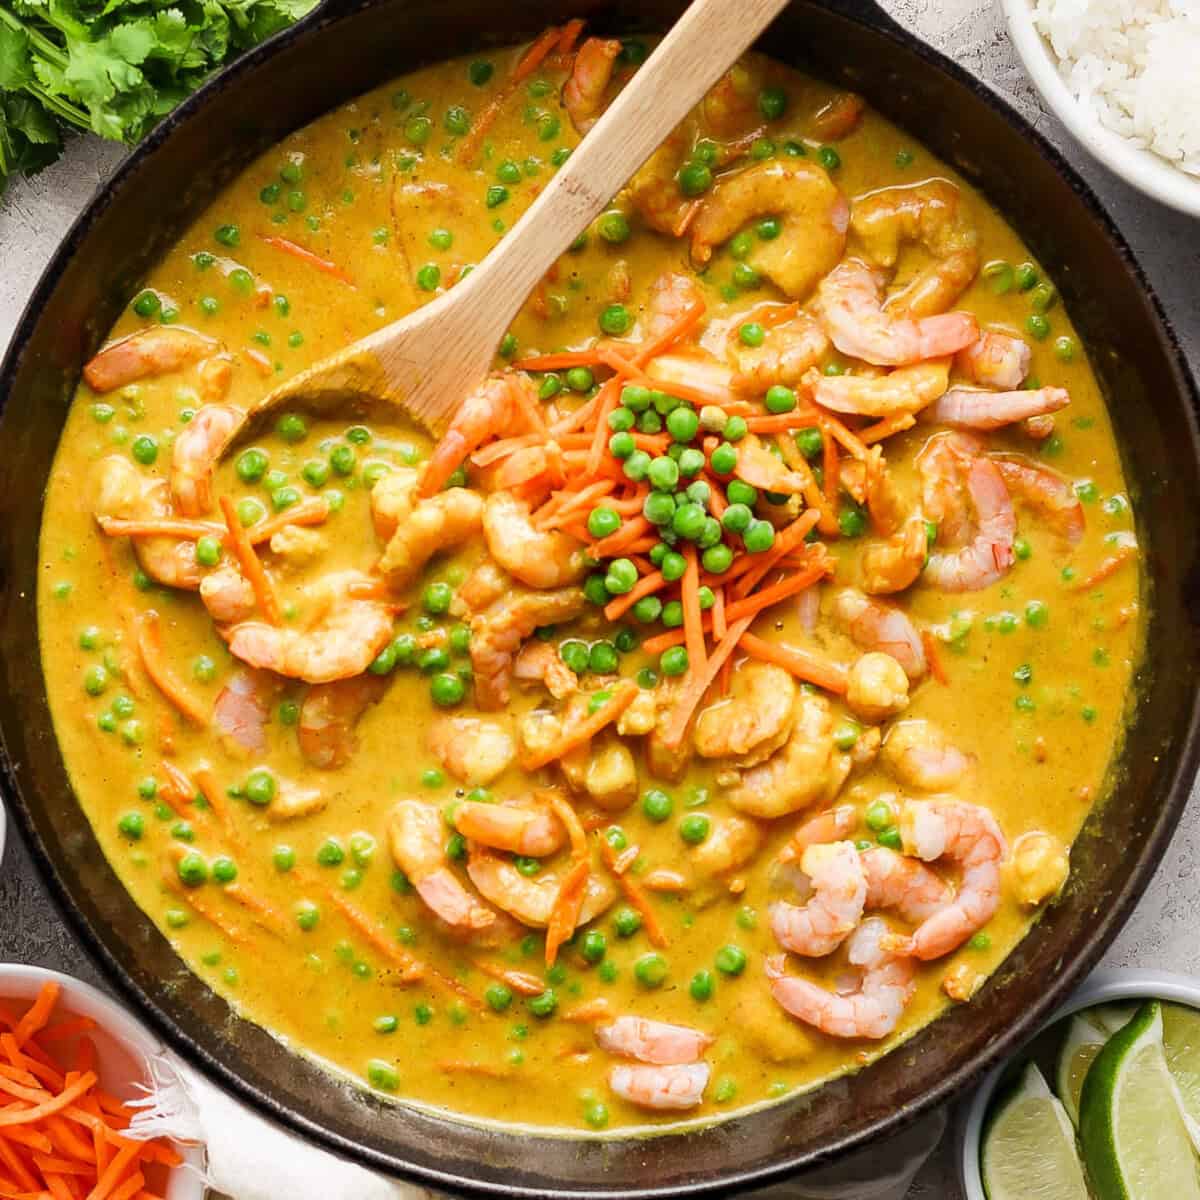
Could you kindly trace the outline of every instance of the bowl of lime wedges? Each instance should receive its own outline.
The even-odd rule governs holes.
[[[960,1124],[961,1174],[967,1200],[1142,1200],[1200,1200],[1200,982],[1167,971],[1098,971],[1016,1057],[988,1076],[965,1110]]]

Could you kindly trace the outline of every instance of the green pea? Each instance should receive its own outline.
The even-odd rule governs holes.
[[[886,800],[878,799],[870,804],[865,813],[865,822],[871,831],[877,833],[893,825],[895,818],[895,814],[891,805]]]
[[[468,65],[468,79],[475,87],[482,87],[490,81],[494,73],[494,66],[491,62],[484,60],[475,60]]]
[[[1037,600],[1032,600],[1025,606],[1025,621],[1032,628],[1042,628],[1047,624],[1049,615],[1048,607],[1044,602]]]
[[[602,311],[599,318],[599,326],[603,332],[612,336],[621,336],[628,332],[632,325],[633,321],[632,315],[624,305],[617,303],[606,306]]]
[[[211,535],[204,535],[197,540],[195,547],[195,556],[198,564],[207,567],[214,567],[219,563],[222,556],[221,542],[219,538]]]
[[[137,295],[130,306],[137,315],[144,317],[150,317],[156,315],[161,309],[161,300],[157,293],[149,290],[145,290]]]
[[[618,656],[616,648],[611,642],[603,641],[598,641],[590,647],[588,659],[588,669],[594,674],[611,674],[616,672],[618,668]]]
[[[839,529],[843,536],[850,538],[860,537],[866,532],[867,524],[867,518],[865,512],[856,505],[847,505],[840,512],[838,518]]]
[[[135,708],[134,701],[129,696],[123,695],[118,695],[113,701],[112,706],[112,710],[118,718],[126,718],[132,715]]]
[[[296,856],[294,849],[290,846],[281,844],[275,848],[272,854],[272,861],[275,868],[279,873],[286,873],[292,870],[295,864]]]
[[[489,986],[485,993],[485,999],[491,1009],[496,1012],[502,1012],[510,1008],[513,998],[513,994],[510,988],[502,984],[497,983]]]
[[[594,964],[603,960],[607,950],[607,938],[602,931],[594,929],[588,931],[584,936],[580,944],[580,953],[586,962]]]
[[[629,238],[631,231],[628,220],[624,213],[617,210],[603,213],[597,222],[597,232],[602,239],[611,244],[622,244]]]
[[[561,130],[561,124],[558,118],[552,114],[547,113],[540,116],[537,121],[537,135],[540,141],[547,142],[554,140],[559,134]],[[556,150],[551,160],[555,166],[561,166],[565,158],[558,159],[560,151]]]
[[[760,277],[756,269],[748,263],[744,262],[735,263],[733,274],[733,282],[738,288],[750,289],[757,287],[761,281]]]
[[[697,845],[701,843],[708,837],[711,826],[710,818],[701,813],[692,813],[683,818],[679,826],[679,834],[683,841],[690,845]]]
[[[440,284],[441,276],[440,268],[435,263],[427,263],[418,270],[416,276],[417,286],[422,290],[428,292],[435,291]]]
[[[158,788],[157,780],[152,776],[146,776],[137,783],[137,793],[140,798],[147,800],[154,799],[157,794]]]
[[[1048,337],[1051,331],[1051,323],[1044,315],[1034,312],[1027,317],[1025,323],[1026,331],[1037,340],[1041,341]]]
[[[256,448],[250,448],[243,452],[236,461],[235,468],[237,475],[243,482],[252,483],[259,481],[265,473],[269,464],[268,455],[263,450]]]
[[[211,863],[211,874],[213,879],[222,884],[229,884],[236,880],[239,871],[234,860],[226,856],[219,856]]]
[[[155,438],[147,434],[143,434],[136,437],[131,446],[131,452],[134,459],[144,465],[151,465],[156,461],[158,454],[158,445]]]
[[[531,997],[528,1002],[528,1009],[534,1015],[543,1019],[552,1015],[557,1007],[557,998],[553,989],[548,988],[538,995]]]
[[[841,158],[837,150],[830,146],[823,146],[818,149],[817,157],[820,164],[828,171],[833,171],[839,168],[842,162]]]
[[[615,931],[620,938],[629,938],[639,931],[642,925],[642,918],[636,909],[623,905],[614,915],[613,922]]]
[[[1039,279],[1039,274],[1035,266],[1029,262],[1024,262],[1016,267],[1014,273],[1014,279],[1020,291],[1028,291],[1036,285]]]
[[[733,551],[727,544],[716,544],[704,550],[701,557],[701,562],[704,569],[712,574],[722,574],[732,566],[734,556]]]
[[[724,441],[713,449],[710,460],[713,471],[719,475],[730,475],[737,466],[738,455],[733,446]]]
[[[660,569],[665,579],[669,582],[674,582],[681,579],[687,568],[686,559],[676,551],[669,551],[663,558]]]
[[[336,867],[341,865],[345,858],[345,851],[339,840],[333,837],[325,839],[319,847],[316,856],[317,863],[324,867]]]
[[[471,128],[471,117],[467,110],[461,106],[455,105],[447,109],[444,118],[444,124],[447,131],[455,135],[465,135]]]
[[[788,96],[785,90],[779,87],[764,88],[759,94],[758,101],[759,110],[766,119],[775,120],[783,116],[788,106]]]
[[[240,228],[235,224],[226,224],[218,227],[214,232],[214,238],[221,245],[232,248],[238,246],[240,242]]]
[[[701,162],[690,162],[681,168],[677,176],[677,181],[680,192],[685,196],[694,197],[701,195],[709,190],[713,183],[713,175],[710,167]]]
[[[604,577],[604,586],[611,595],[622,595],[628,593],[633,588],[637,581],[637,568],[629,558],[619,558],[609,563],[607,572]]]
[[[605,575],[598,572],[589,575],[584,583],[584,595],[594,605],[603,606],[608,603],[610,596],[605,580]]]
[[[664,958],[656,952],[650,952],[639,957],[635,963],[634,970],[635,977],[641,985],[647,988],[656,988],[662,985],[668,973],[668,967]]]
[[[177,876],[186,887],[197,887],[205,883],[208,877],[208,867],[203,857],[195,851],[188,851],[180,857],[177,863]]]
[[[768,217],[760,220],[755,227],[755,232],[760,239],[767,241],[776,239],[780,235],[782,228],[781,223],[776,217]]]
[[[773,385],[767,390],[764,400],[764,404],[768,411],[774,414],[782,414],[790,412],[796,408],[798,401],[795,391],[783,385]]]
[[[878,843],[886,848],[898,851],[902,850],[902,839],[898,829],[894,826],[891,826],[878,833],[877,838]]]
[[[389,1063],[379,1059],[373,1059],[368,1062],[366,1074],[369,1085],[378,1090],[393,1092],[398,1089],[400,1082],[399,1072]]]
[[[135,810],[125,814],[119,819],[117,826],[119,833],[130,841],[137,841],[141,839],[145,830],[145,821],[143,815]]]
[[[584,1118],[588,1125],[597,1129],[604,1128],[609,1122],[609,1109],[602,1101],[590,1101],[586,1106],[584,1112]]]
[[[591,389],[594,383],[594,374],[588,367],[572,367],[565,374],[565,381],[568,388],[576,393],[586,393]]]
[[[461,702],[465,696],[466,686],[462,679],[457,675],[446,673],[440,673],[433,676],[430,682],[430,693],[434,703],[441,707],[451,707]]]
[[[762,553],[770,549],[775,543],[775,531],[770,522],[763,520],[754,520],[743,534],[743,541],[746,550],[751,553]]]
[[[270,804],[275,797],[277,790],[276,780],[272,772],[266,768],[257,768],[248,774],[243,785],[243,793],[249,802],[258,806],[265,806]]]
[[[831,737],[835,745],[839,750],[846,751],[852,749],[857,742],[861,732],[861,727],[853,721],[847,720],[836,726]]]
[[[208,655],[200,655],[193,661],[193,675],[199,682],[210,682],[216,677],[216,664]]]
[[[694,974],[689,984],[689,993],[694,1000],[701,1003],[705,1002],[712,997],[714,989],[714,977],[708,969],[701,969]]]
[[[109,675],[105,667],[99,664],[94,664],[85,671],[83,683],[84,689],[89,695],[97,696],[103,693],[108,684]]]
[[[487,188],[485,195],[486,207],[490,209],[498,207],[507,201],[509,197],[508,189],[502,185],[492,185]]]
[[[765,339],[765,330],[759,322],[746,322],[739,327],[739,339],[743,345],[751,347],[758,347],[762,345]]]
[[[747,958],[746,952],[734,944],[727,944],[718,950],[714,961],[717,969],[726,975],[733,977],[740,975],[745,969]]]

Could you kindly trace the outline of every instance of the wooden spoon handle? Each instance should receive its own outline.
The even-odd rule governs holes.
[[[534,287],[589,223],[610,204],[614,189],[623,185],[787,4],[789,0],[696,0],[635,74],[532,205],[467,281],[493,299],[492,312],[503,317],[502,333]]]

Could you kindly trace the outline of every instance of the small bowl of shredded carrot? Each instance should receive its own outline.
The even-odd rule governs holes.
[[[127,1135],[141,1102],[155,1090],[151,1062],[162,1049],[153,1036],[110,999],[91,986],[52,971],[16,964],[0,964],[0,1197],[4,1200],[200,1200],[204,1193],[202,1148],[176,1145],[163,1139],[137,1140]]]

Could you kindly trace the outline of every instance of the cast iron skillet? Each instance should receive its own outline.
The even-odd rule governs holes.
[[[70,789],[53,733],[34,638],[39,504],[67,406],[81,369],[146,271],[235,172],[288,132],[382,80],[434,59],[527,38],[549,22],[586,14],[600,31],[665,28],[682,10],[681,0],[565,0],[328,0],[315,17],[248,56],[166,120],[98,195],[70,233],[33,294],[0,375],[0,567],[4,581],[0,634],[4,791],[46,880],[85,945],[166,1040],[220,1083],[302,1135],[371,1166],[440,1186],[491,1194],[553,1196],[679,1196],[765,1183],[885,1133],[962,1088],[1036,1025],[1109,944],[1149,879],[1186,802],[1197,759],[1196,521],[1200,503],[1195,392],[1165,318],[1125,244],[1081,179],[1036,132],[981,85],[889,23],[867,0],[792,4],[760,44],[782,59],[851,87],[982,186],[1052,272],[1106,388],[1134,493],[1146,566],[1147,651],[1112,800],[1092,815],[1075,849],[1069,890],[971,1004],[955,1009],[873,1067],[819,1091],[697,1133],[647,1139],[569,1139],[491,1130],[386,1104],[330,1077],[242,1019],[183,966],[163,938],[132,903],[103,857]]]

